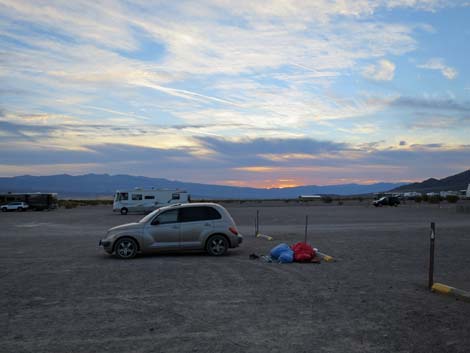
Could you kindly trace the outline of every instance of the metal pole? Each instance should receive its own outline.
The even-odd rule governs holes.
[[[434,268],[434,264],[435,244],[435,223],[431,222],[430,244],[429,268],[429,272],[428,287],[430,289],[432,288],[434,281],[433,282]]]
[[[308,215],[306,215],[305,224],[305,230],[304,239],[304,243],[307,243],[307,239],[308,225]]]

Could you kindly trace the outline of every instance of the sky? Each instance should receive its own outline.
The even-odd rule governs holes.
[[[444,177],[470,169],[470,1],[414,0],[315,0],[305,1],[273,0],[268,2],[252,0],[148,1],[42,1],[0,0],[0,176],[101,173],[139,175],[177,180],[238,186],[269,187],[410,181]]]

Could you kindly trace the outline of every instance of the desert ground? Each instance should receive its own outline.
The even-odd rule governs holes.
[[[227,256],[216,258],[200,253],[142,255],[132,260],[119,260],[104,253],[97,245],[109,227],[141,219],[142,215],[114,215],[109,206],[92,206],[50,211],[0,214],[0,353],[104,352],[444,352],[470,352],[470,303],[427,291],[430,221],[437,222],[435,281],[470,291],[470,214],[456,212],[455,205],[406,204],[395,208],[373,208],[367,202],[347,204],[293,204],[282,202],[226,203],[244,237],[243,246],[231,250]],[[281,242],[294,243],[303,239],[305,215],[309,217],[308,242],[335,258],[337,262],[316,264],[278,264],[249,259],[249,254],[267,254],[272,247]],[[271,241],[254,238],[254,220],[257,209],[260,213],[260,231],[275,238]]]

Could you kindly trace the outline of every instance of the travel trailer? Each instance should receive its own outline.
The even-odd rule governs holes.
[[[190,202],[190,197],[187,191],[175,189],[146,189],[136,188],[132,190],[119,190],[115,192],[113,207],[113,212],[119,212],[124,215],[130,212],[150,212],[160,207],[169,205],[171,204],[184,203]]]

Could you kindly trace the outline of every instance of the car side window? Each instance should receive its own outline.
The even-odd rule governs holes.
[[[178,210],[176,209],[172,210],[166,211],[160,214],[152,221],[152,225],[163,224],[175,223],[178,222]]]
[[[206,208],[207,218],[209,220],[221,219],[222,217],[220,213],[215,209],[211,207],[204,207]]]
[[[180,222],[188,222],[203,221],[216,219],[220,219],[221,217],[220,213],[216,210],[211,207],[186,207],[180,209]]]

